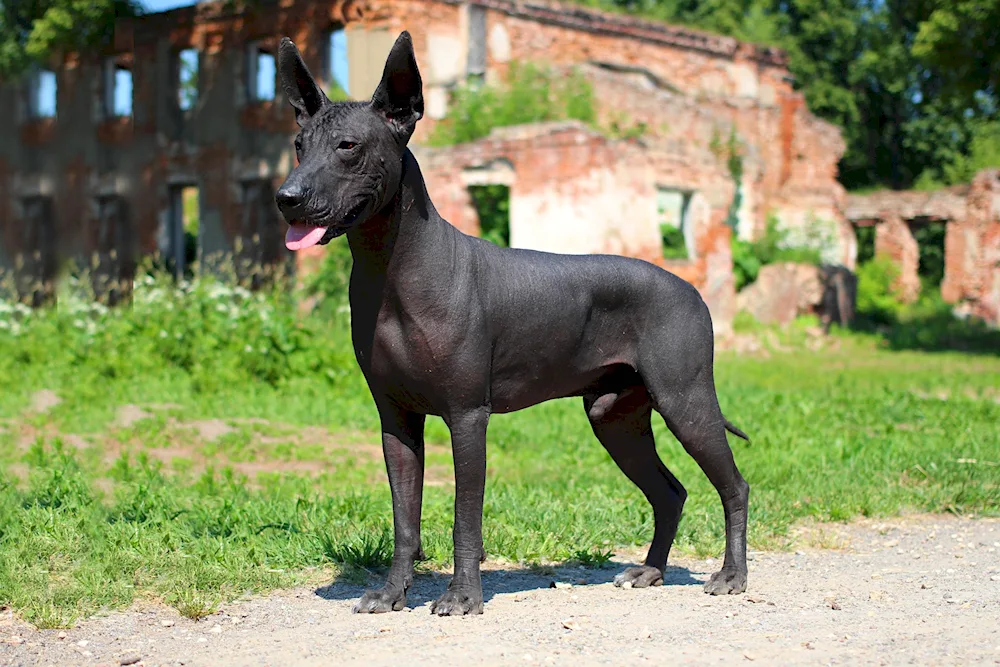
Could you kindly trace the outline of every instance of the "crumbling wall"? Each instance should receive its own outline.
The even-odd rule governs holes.
[[[857,251],[853,231],[842,211],[845,192],[837,180],[837,164],[846,147],[837,128],[813,117],[803,105],[766,104],[759,99],[741,99],[686,93],[645,69],[624,70],[589,63],[580,69],[592,83],[599,106],[599,122],[606,127],[617,121],[627,128],[646,127],[643,136],[660,142],[664,149],[688,160],[725,164],[733,147],[738,152],[742,170],[735,206],[735,226],[742,239],[754,238],[764,231],[768,216],[773,214],[788,232],[792,243],[818,246],[826,261],[854,268]],[[797,94],[785,90],[783,100],[798,99]]]
[[[100,103],[102,71],[100,58],[68,54],[54,57],[50,65],[57,77],[57,116],[53,118],[29,117],[23,82],[5,82],[0,88],[0,116],[9,121],[0,137],[0,260],[5,268],[21,274],[33,287],[19,289],[22,298],[37,301],[39,291],[51,294],[56,274],[66,258],[99,274],[105,266],[92,267],[94,257],[100,253],[101,212],[118,217],[125,208],[99,207],[97,198],[130,198],[125,175],[134,171],[138,155],[131,143],[131,123],[105,115]],[[117,249],[127,265],[131,252],[128,246]],[[115,276],[108,275],[105,280],[115,282]]]
[[[969,186],[956,186],[932,191],[904,191],[884,190],[862,195],[852,194],[845,198],[845,215],[851,222],[874,222],[882,220],[886,214],[896,215],[904,220],[923,219],[933,221],[946,221],[961,220],[965,218]]]
[[[470,27],[479,19],[487,36],[485,68],[487,81],[502,78],[512,60],[529,60],[581,68],[593,85],[599,121],[605,127],[615,121],[630,128],[644,123],[647,136],[665,139],[679,155],[710,149],[721,155],[733,130],[743,159],[736,226],[745,239],[761,234],[770,213],[792,231],[819,225],[827,237],[817,241],[827,260],[853,267],[856,255],[853,231],[842,213],[844,190],[837,181],[837,165],[846,148],[838,129],[810,114],[800,93],[793,91],[783,52],[740,43],[733,39],[643,20],[552,3],[519,4],[490,0],[483,18],[460,4],[456,23],[435,15],[426,31],[421,24],[412,28],[425,76],[428,117],[419,125],[414,141],[423,141],[447,110],[447,91],[466,77]],[[800,233],[802,243],[813,240]]]
[[[846,199],[845,210],[847,218],[857,224],[876,224],[876,253],[888,254],[901,270],[900,286],[905,300],[914,300],[919,293],[920,285],[918,273],[919,249],[908,222],[946,222],[944,277],[941,286],[941,295],[948,302],[956,305],[956,312],[977,317],[1000,326],[1000,171],[988,170],[978,174],[969,186],[958,186],[930,192],[906,191],[885,191],[864,195],[851,195]]]
[[[654,144],[609,139],[577,123],[552,123],[500,129],[481,141],[448,148],[414,148],[432,200],[441,215],[466,233],[478,234],[479,222],[467,188],[472,183],[499,182],[510,186],[511,246],[545,251],[571,253],[612,253],[633,256],[658,264],[696,285],[709,305],[718,334],[728,332],[734,312],[735,295],[730,244],[730,231],[724,222],[734,188],[721,165],[692,163]],[[657,186],[692,192],[690,222],[694,231],[695,257],[681,261],[664,259],[657,215]]]
[[[948,225],[945,246],[946,271],[941,294],[945,300],[956,304],[958,312],[980,318],[1000,327],[1000,170],[989,170],[980,173],[975,177],[968,191],[965,218]]]
[[[836,218],[839,187],[833,180],[843,145],[834,129],[811,116],[790,84],[784,53],[705,33],[571,5],[488,0],[472,5],[456,0],[278,0],[238,11],[219,1],[118,22],[114,52],[90,59],[68,53],[59,64],[59,120],[24,124],[15,112],[22,99],[16,85],[0,85],[0,110],[18,119],[16,134],[0,137],[0,190],[19,196],[33,187],[59,193],[60,249],[76,256],[109,255],[97,218],[102,210],[127,211],[131,233],[123,253],[138,256],[165,250],[172,188],[193,184],[200,188],[200,244],[204,262],[244,247],[247,260],[280,263],[288,259],[271,225],[282,226],[276,209],[259,195],[261,183],[276,188],[295,163],[290,139],[297,127],[277,81],[274,100],[248,100],[247,46],[254,43],[274,52],[280,35],[294,39],[313,73],[326,85],[323,58],[329,29],[343,28],[347,37],[351,95],[366,100],[376,85],[388,49],[400,30],[410,30],[424,80],[427,113],[412,141],[418,145],[447,111],[449,90],[473,73],[496,81],[515,59],[584,66],[598,85],[595,98],[602,123],[620,113],[624,122],[646,121],[648,152],[629,149],[634,161],[627,163],[593,137],[520,161],[521,184],[513,208],[515,217],[548,221],[537,228],[517,226],[514,241],[525,246],[583,248],[637,255],[662,262],[657,229],[652,224],[656,184],[699,192],[694,206],[704,220],[695,259],[675,268],[723,294],[727,282],[703,277],[726,274],[729,232],[722,225],[739,187],[738,228],[746,234],[762,228],[765,213],[774,210],[790,222],[812,213]],[[128,60],[133,70],[134,96],[132,118],[103,118],[100,113],[102,59],[112,55]],[[471,217],[465,175],[443,169],[438,184],[445,215],[461,226]],[[199,51],[199,96],[194,108],[182,112],[177,103],[177,53],[188,47]],[[15,209],[0,204],[0,262],[19,254]],[[734,128],[745,156],[742,183],[734,183],[719,149]],[[97,204],[112,195],[126,200],[122,210]]]

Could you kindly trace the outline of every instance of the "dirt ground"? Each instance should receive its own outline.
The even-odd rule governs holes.
[[[439,618],[430,615],[429,604],[448,583],[445,575],[419,576],[404,612],[372,616],[351,614],[349,609],[363,588],[347,583],[285,591],[232,604],[197,622],[181,617],[172,608],[147,606],[88,620],[67,631],[32,629],[5,612],[0,619],[0,665],[346,665],[556,665],[725,664],[740,663],[821,665],[1000,664],[1000,520],[925,516],[882,522],[815,526],[801,535],[801,550],[791,553],[752,553],[749,592],[733,597],[707,597],[700,585],[719,564],[709,560],[675,559],[662,588],[621,590],[609,583],[615,573],[639,554],[628,552],[598,571],[566,568],[542,575],[491,562],[483,579],[487,600],[483,617]]]

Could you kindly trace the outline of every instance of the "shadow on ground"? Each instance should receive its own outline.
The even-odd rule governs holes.
[[[570,584],[575,587],[588,587],[611,583],[615,575],[624,569],[637,564],[614,562],[600,568],[581,569],[571,564],[557,565],[543,573],[527,569],[487,569],[482,572],[484,601],[489,602],[494,595],[516,593],[550,588],[557,582]],[[360,598],[366,589],[380,587],[384,581],[384,573],[379,573],[369,578],[368,584],[359,584],[356,577],[351,575],[340,575],[330,584],[316,588],[315,593],[318,597],[328,600],[351,600]],[[407,596],[407,607],[417,608],[435,600],[446,590],[451,574],[433,572],[429,573],[418,573]],[[692,574],[701,574],[684,567],[668,566],[664,576],[664,585],[679,586],[702,585],[707,576],[698,580]]]
[[[1000,329],[992,328],[980,320],[972,319],[962,320],[955,317],[948,308],[934,307],[919,307],[915,313],[903,318],[887,313],[867,314],[859,317],[851,329],[856,331],[878,335],[888,349],[899,351],[950,352],[960,352],[970,354],[1000,355]]]

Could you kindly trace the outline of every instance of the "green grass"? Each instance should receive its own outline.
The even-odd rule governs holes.
[[[138,598],[161,599],[195,618],[245,593],[340,576],[356,581],[386,564],[391,552],[391,503],[377,446],[377,415],[353,358],[345,319],[329,313],[295,324],[281,306],[248,300],[232,325],[214,321],[213,297],[193,294],[184,323],[138,301],[132,312],[94,315],[95,327],[73,327],[71,312],[41,314],[20,323],[17,335],[0,335],[0,487],[0,602],[39,626],[59,627],[102,609],[123,608]],[[752,487],[749,536],[754,548],[787,547],[790,528],[800,519],[837,520],[920,511],[996,514],[1000,511],[1000,356],[882,350],[868,336],[842,335],[837,350],[815,353],[803,349],[801,325],[776,338],[795,350],[762,358],[720,353],[716,378],[725,415],[753,437],[752,446],[733,438],[735,458]],[[484,528],[488,554],[528,565],[569,560],[595,567],[607,561],[610,548],[644,545],[652,537],[651,509],[594,439],[578,400],[563,400],[491,420]],[[690,491],[676,546],[681,552],[718,555],[723,547],[723,516],[716,492],[658,419],[655,428],[661,456]],[[428,420],[428,450],[423,535],[430,568],[450,563],[453,490],[447,430],[439,418]],[[29,411],[35,390],[52,389],[63,401],[40,416]],[[142,405],[150,415],[125,427],[115,422],[121,405]],[[223,419],[230,430],[215,438],[199,435],[199,420]],[[246,362],[246,347],[283,357],[281,363]],[[178,331],[198,348],[181,354],[172,344]],[[251,312],[268,312],[262,325]]]

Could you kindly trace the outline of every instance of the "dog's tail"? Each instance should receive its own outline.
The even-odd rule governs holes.
[[[723,418],[725,429],[731,433],[744,440],[749,444],[751,442],[749,437],[741,430],[735,426],[730,422],[724,418]]]

